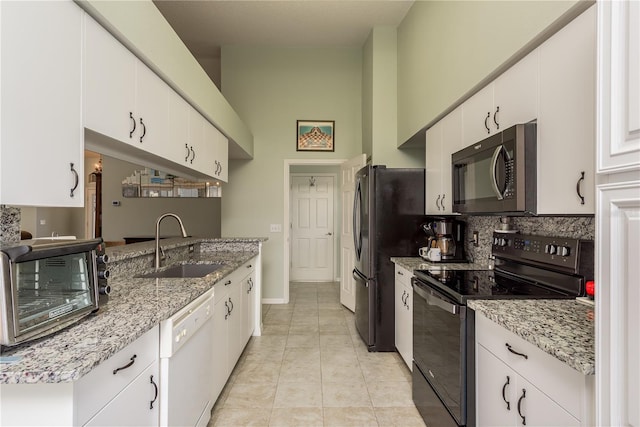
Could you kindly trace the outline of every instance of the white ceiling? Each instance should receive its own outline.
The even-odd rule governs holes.
[[[219,57],[221,45],[300,47],[362,47],[372,28],[379,25],[399,25],[414,0],[279,0],[153,0],[157,7],[197,59]]]

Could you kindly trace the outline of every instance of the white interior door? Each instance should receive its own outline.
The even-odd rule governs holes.
[[[355,185],[355,175],[358,170],[365,166],[366,162],[366,155],[362,154],[341,164],[341,198],[342,202],[341,229],[341,272],[340,299],[341,303],[351,311],[355,311],[355,281],[352,275],[352,272],[355,266],[355,256],[353,234],[353,204]]]
[[[334,230],[333,226],[334,202],[334,176],[292,176],[291,183],[291,204],[292,208],[291,235],[291,258],[290,281],[312,281],[317,282],[334,281]]]

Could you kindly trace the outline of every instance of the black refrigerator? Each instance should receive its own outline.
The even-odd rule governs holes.
[[[421,233],[420,226],[425,217],[425,169],[387,168],[383,165],[369,165],[356,172],[354,202],[353,225],[355,253],[355,268],[353,273],[356,283],[355,321],[357,330],[370,351],[395,351],[394,272],[394,264],[390,261],[390,257],[403,256],[418,256],[419,247],[424,245],[424,233]]]

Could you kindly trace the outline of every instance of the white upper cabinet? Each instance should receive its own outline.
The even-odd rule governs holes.
[[[425,191],[426,214],[432,214],[439,215],[452,213],[452,188],[451,155],[462,148],[462,107],[458,107],[429,129],[426,134],[426,150]]]
[[[592,6],[540,46],[540,91],[537,133],[537,159],[538,165],[537,214],[593,214],[595,210],[595,105],[596,83],[595,74],[596,52],[596,7]]]
[[[138,139],[133,143],[138,143],[143,150],[153,153],[162,153],[168,143],[167,137],[168,133],[169,95],[170,89],[163,80],[158,77],[155,73],[141,62],[137,59],[136,64],[136,101],[135,108],[137,115],[137,130],[134,137]]]
[[[473,144],[497,132],[519,123],[525,123],[536,119],[537,115],[538,83],[538,52],[534,51],[514,65],[487,86],[479,91],[463,104],[463,147]]]
[[[136,98],[136,58],[107,31],[87,14],[85,22],[84,73],[84,126],[99,133],[120,141],[133,144],[135,140],[134,135],[139,127],[137,114],[134,110]]]
[[[87,16],[85,27],[85,48],[84,123],[85,127],[116,140],[128,143],[152,154],[162,153],[168,133],[168,117],[169,87],[151,70],[139,60],[107,31],[93,19]]]
[[[228,148],[226,140],[218,130],[190,104],[92,18],[87,17],[85,28],[85,44],[84,127],[137,149],[109,147],[110,152],[117,156],[119,151],[123,152],[126,160],[133,161],[183,176],[208,177],[227,181]]]
[[[0,123],[0,204],[46,206],[79,207],[84,206],[84,156],[81,118],[82,56],[82,11],[72,2],[15,2],[1,1],[0,6],[1,71],[0,76],[1,110]]]
[[[602,143],[598,145],[598,173],[608,173],[635,170],[640,169],[640,4],[636,1],[620,1],[607,5],[603,5],[599,10],[601,23],[597,42],[601,48],[598,52],[598,92],[599,100],[598,105],[600,109],[598,113],[599,137]]]

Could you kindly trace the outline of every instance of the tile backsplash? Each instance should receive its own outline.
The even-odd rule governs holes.
[[[510,217],[511,223],[511,228],[518,230],[521,234],[527,234],[545,236],[557,236],[590,240],[595,238],[595,217]],[[500,216],[467,216],[462,218],[467,224],[465,248],[468,255],[476,262],[483,262],[487,260],[491,252],[491,243],[493,231],[500,227]],[[479,245],[475,248],[471,243],[473,231],[477,231],[479,235]]]
[[[20,221],[21,217],[19,208],[4,205],[0,205],[0,242],[18,242],[20,239]]]

